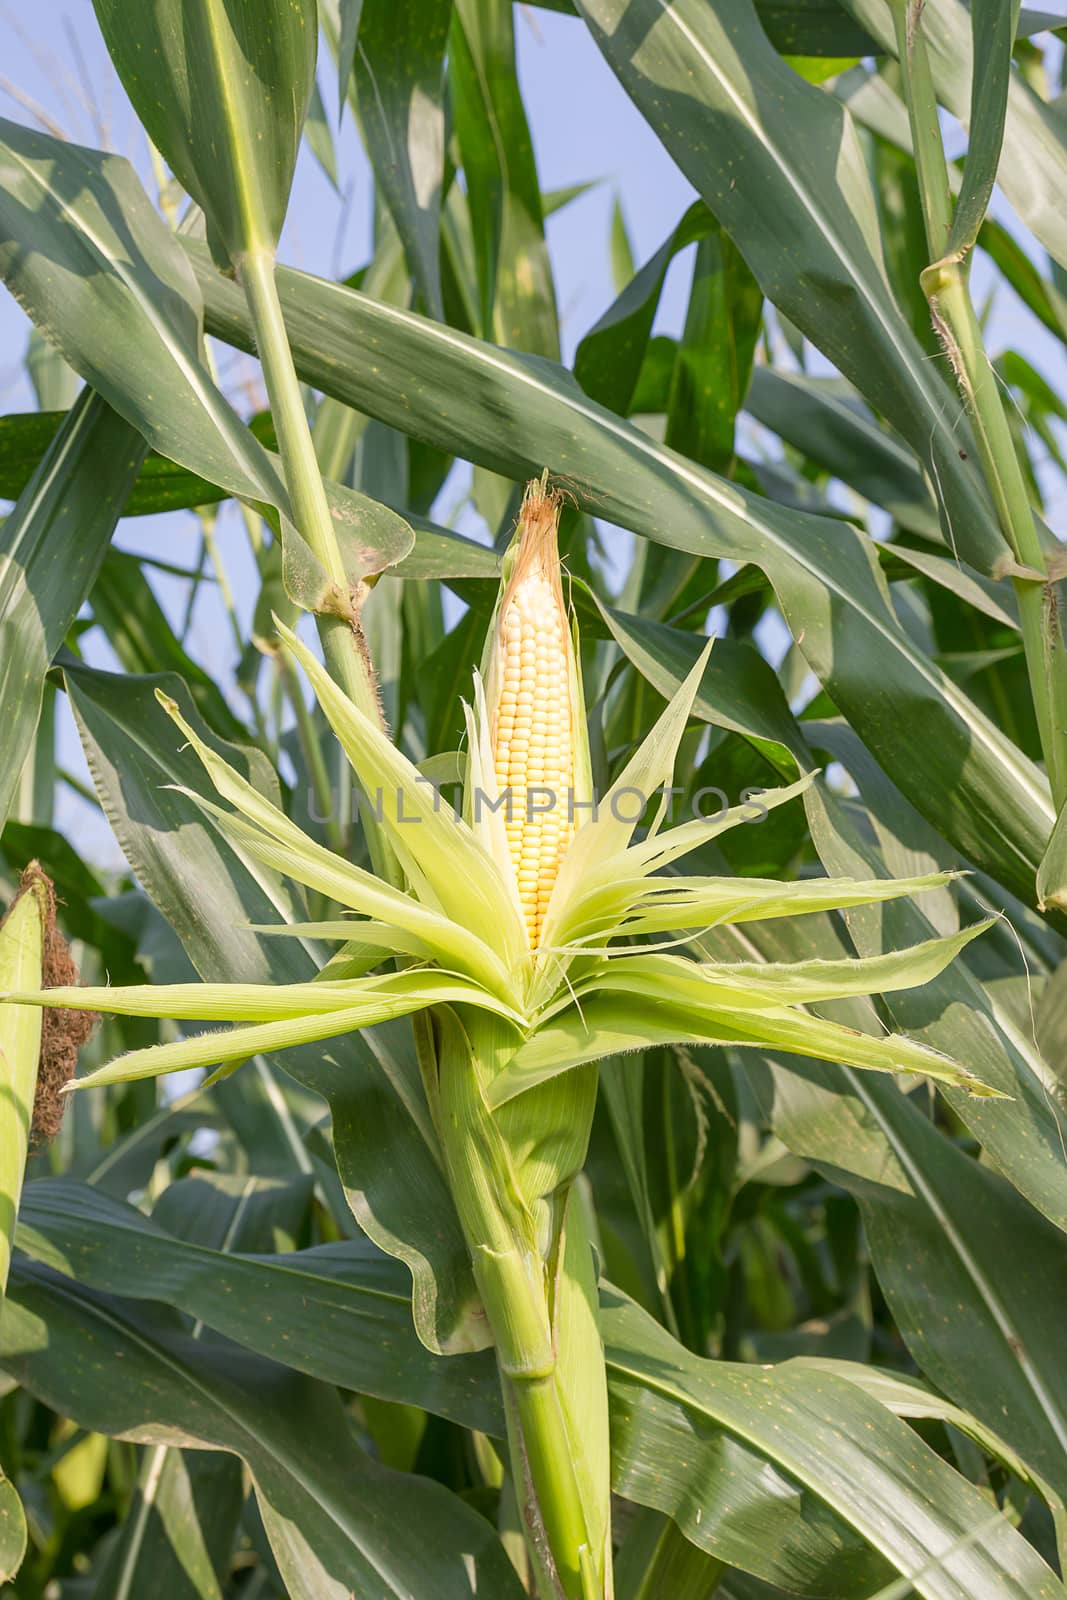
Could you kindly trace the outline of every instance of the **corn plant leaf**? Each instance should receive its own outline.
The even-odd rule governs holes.
[[[28,1533],[24,1510],[18,1494],[6,1476],[0,1471],[0,1583],[13,1580],[21,1565],[27,1548]]]
[[[122,1201],[68,1179],[45,1179],[28,1186],[19,1225],[18,1247],[38,1262],[103,1292],[158,1299],[182,1308],[212,1328],[261,1354],[317,1377],[389,1401],[417,1405],[464,1426],[502,1436],[504,1427],[495,1363],[491,1353],[433,1356],[420,1342],[412,1325],[410,1277],[404,1266],[365,1241],[350,1241],[282,1254],[267,1251],[223,1253],[209,1242],[174,1237],[171,1213],[158,1207],[152,1219]]]
[[[1037,883],[1038,904],[1043,908],[1049,906],[1067,912],[1067,803],[1060,813],[1038,870]]]
[[[764,292],[905,436],[944,496],[945,521],[961,554],[987,572],[1005,548],[974,461],[960,460],[960,439],[969,437],[960,404],[948,395],[893,300],[885,276],[869,179],[856,132],[840,104],[791,70],[769,45],[750,1],[646,0],[625,6],[621,0],[581,0],[580,10],[613,70],[747,260]]]
[[[494,348],[347,289],[283,270],[279,275],[281,297],[298,368],[307,381],[365,411],[448,450],[520,479],[547,467],[563,475],[584,508],[665,545],[760,566],[773,582],[781,608],[808,661],[835,703],[915,806],[935,812],[937,827],[964,853],[1028,902],[1054,816],[1045,778],[916,644],[892,614],[870,547],[846,525],[773,505],[722,482],[587,400],[562,370]],[[211,269],[203,248],[186,245],[205,298],[211,331],[244,349],[251,344],[247,314],[239,290]],[[389,360],[377,369],[353,355],[370,347]]]
[[[424,578],[498,578],[500,560],[491,549],[409,512],[405,517],[415,537],[408,554],[394,564],[397,576]],[[123,516],[140,516],[212,505],[226,498],[228,491],[154,451],[148,453],[123,508]],[[23,492],[63,421],[65,412],[14,413],[0,418],[0,497],[15,500]],[[249,420],[250,431],[266,445],[272,448],[275,437],[269,413],[258,413]]]
[[[110,56],[142,123],[178,179],[207,215],[209,231],[231,262],[251,248],[274,248],[280,235],[314,79],[317,38],[316,0],[160,0],[152,5],[131,7],[125,0],[93,0]]]
[[[325,14],[323,26],[330,28],[336,41],[335,53],[337,57],[339,120],[348,99],[361,19],[363,0],[322,0],[319,10]]]
[[[123,679],[70,666],[66,682],[96,785],[117,837],[141,883],[181,939],[195,967],[206,980],[249,983],[309,981],[315,974],[314,964],[296,940],[260,939],[247,925],[300,919],[278,873],[252,866],[206,823],[201,809],[169,786],[177,784],[202,795],[207,787],[195,752],[179,749],[173,729],[156,706],[153,680]],[[457,1218],[436,1155],[436,1143],[416,1064],[397,1047],[385,1029],[371,1035],[343,1036],[329,1045],[287,1051],[283,1069],[331,1103],[337,1164],[346,1198],[360,1224],[379,1245],[405,1261],[415,1281],[413,1308],[418,1335],[433,1349],[480,1349],[488,1342]],[[243,758],[210,736],[174,679],[162,685],[178,699],[187,725],[233,765]]]
[[[483,332],[505,346],[556,359],[560,352],[551,265],[544,237],[543,205],[530,133],[516,72],[513,8],[496,0],[454,0],[449,59],[452,112],[465,176],[479,283]]]
[[[878,1278],[906,1344],[929,1381],[1000,1434],[1061,1496],[1067,1487],[1067,1392],[1058,1355],[1056,1298],[1049,1288],[1067,1272],[1067,1249],[1062,1236],[1000,1178],[945,1138],[910,1100],[872,1078],[813,1064],[775,1072],[773,1127],[789,1146],[853,1192],[860,1204]]]
[[[0,822],[5,821],[37,728],[44,689],[44,675],[94,581],[144,452],[140,437],[98,397],[86,390],[51,441],[0,532],[0,790]]]
[[[865,406],[852,386],[841,379],[778,371],[768,366],[754,367],[743,408],[756,420],[878,506],[890,512],[899,525],[927,539],[941,539],[937,507],[911,453]]]
[[[574,359],[574,374],[587,394],[594,400],[624,415],[630,415],[668,269],[676,254],[718,229],[717,224],[705,204],[698,201],[688,209],[666,241],[637,272],[632,272],[611,306],[579,342]]]
[[[123,669],[132,673],[176,672],[188,686],[199,711],[222,738],[239,741],[248,739],[248,731],[231,711],[222,692],[206,670],[193,660],[177,637],[148,580],[141,560],[129,553],[112,548],[108,550],[91,592],[93,620],[102,628]]]
[[[240,1460],[221,1452],[180,1450],[159,1444],[143,1452],[132,1506],[102,1562],[96,1590],[101,1600],[123,1600],[154,1583],[179,1600],[220,1600],[246,1496]],[[307,1179],[293,1184],[256,1178],[207,1175],[177,1181],[165,1190],[153,1210],[167,1213],[175,1231],[190,1242],[213,1245],[222,1252],[263,1248],[261,1234],[272,1232],[271,1221],[283,1229],[291,1220],[290,1196],[306,1210],[311,1186]]]
[[[416,1341],[411,1326],[407,1280],[401,1265],[354,1242],[281,1255],[230,1255],[173,1237],[130,1206],[66,1180],[42,1180],[27,1188],[18,1245],[33,1261],[109,1295],[121,1290],[181,1307],[257,1354],[284,1361],[313,1376],[383,1398],[425,1406],[437,1414],[499,1437],[505,1428],[495,1364],[490,1355],[433,1357]],[[672,1482],[688,1537],[718,1541],[730,1560],[808,1595],[848,1597],[860,1573],[868,1576],[870,1591],[891,1571],[820,1498],[737,1434],[691,1465],[687,1453],[676,1454]],[[650,1399],[630,1412],[630,1426],[616,1432],[614,1470],[617,1487],[643,1504],[656,1504],[663,1491],[645,1486],[658,1425]],[[681,1510],[686,1495],[704,1514]]]
[[[226,497],[226,491],[151,450],[143,463],[123,508],[123,516],[139,516],[214,504]],[[14,413],[0,418],[0,496],[14,500],[22,493],[67,415],[66,411],[49,409],[36,412]],[[249,428],[266,444],[273,445],[273,430],[268,413],[260,413],[250,419]],[[59,359],[58,354],[42,338],[42,343]]]
[[[444,60],[453,0],[363,0],[354,63],[354,81],[363,133],[381,192],[391,211],[415,282],[430,315],[443,320],[438,256],[445,147]]]
[[[31,329],[25,360],[25,365],[41,412],[63,412],[73,405],[80,386],[77,376],[58,353],[36,329]]]
[[[922,1600],[1060,1600],[1066,1591],[1057,1577],[974,1485],[967,1482],[883,1406],[842,1379],[792,1363],[769,1370],[706,1360],[689,1353],[620,1292],[605,1287],[600,1303],[618,1449],[627,1454],[627,1433],[637,1426],[655,1427],[660,1443],[651,1460],[636,1452],[631,1478],[616,1485],[625,1496],[636,1479],[638,1498],[680,1518],[688,1537],[714,1550],[715,1532],[703,1530],[700,1503],[683,1497],[687,1467],[662,1468],[675,1458],[664,1442],[670,1438],[680,1459],[692,1461],[694,1435],[708,1440],[705,1450],[739,1438],[765,1453],[777,1469],[802,1484],[864,1536],[893,1571],[906,1577]],[[861,1567],[844,1592],[873,1594],[877,1585]]]
[[[686,318],[676,351],[667,406],[664,440],[671,448],[717,472],[729,474],[734,468],[736,419],[747,390],[762,321],[763,295],[732,239],[719,228],[698,241]]]
[[[1030,1473],[1042,1478],[1041,1493],[1061,1491],[1064,1481],[1064,1431],[1067,1401],[1057,1350],[1054,1297],[1048,1290],[1063,1274],[1067,1260],[1062,1236],[985,1164],[965,1155],[911,1099],[875,1077],[814,1063],[785,1063],[774,1059],[772,1084],[757,1072],[753,1082],[780,1138],[857,1197],[864,1214],[878,1277],[913,1356],[931,1380],[1020,1453]],[[759,930],[754,941],[776,960],[798,946],[788,925]],[[829,952],[841,949],[841,935],[826,918],[809,929],[803,946]],[[852,1001],[833,1014],[874,1030],[880,1025],[871,1008]],[[1004,1105],[1005,1118],[1021,1120],[1016,1105]],[[988,1383],[994,1363],[1001,1374],[994,1392]]]
[[[160,1445],[146,1451],[130,1510],[101,1564],[94,1593],[101,1600],[118,1600],[150,1591],[153,1586],[177,1600],[219,1600],[229,1563],[244,1499],[241,1464],[236,1458],[217,1452],[175,1449]]]
[[[796,725],[778,679],[768,663],[751,644],[726,637],[716,640],[692,705],[692,716],[738,732],[750,740],[784,777],[792,777],[810,763],[810,753],[796,731]],[[702,637],[645,617],[596,603],[613,638],[640,673],[664,696],[670,698],[690,671],[703,647]]]
[[[848,14],[837,0],[754,0],[761,24],[775,48],[783,55],[838,58],[876,53],[876,42]],[[577,15],[577,0],[532,0],[544,9]]]
[[[165,456],[251,503],[276,508],[294,586],[299,574],[301,602],[311,605],[326,587],[326,577],[292,524],[288,497],[275,459],[243,424],[215,384],[203,358],[201,297],[179,246],[154,211],[129,164],[0,119],[0,274],[36,323],[103,398]],[[352,490],[331,484],[328,490],[351,583],[405,556],[414,541],[409,527],[396,513]]]
[[[888,1370],[830,1357],[794,1357],[795,1366],[828,1372],[854,1384],[899,1416],[912,1419],[934,1419],[949,1423],[1024,1481],[1032,1485],[1046,1501],[1061,1527],[1065,1509],[1054,1489],[1033,1470],[1002,1436],[974,1415],[950,1401],[919,1379]]]
[[[179,1313],[100,1296],[42,1267],[22,1262],[0,1335],[0,1362],[22,1385],[90,1430],[147,1442],[222,1449],[241,1456],[252,1475],[260,1511],[286,1586],[296,1600],[320,1600],[327,1594],[357,1593],[369,1600],[399,1600],[430,1591],[446,1600],[486,1593],[519,1600],[517,1579],[490,1524],[435,1482],[381,1467],[358,1448],[335,1389],[214,1341],[191,1340]],[[409,1537],[412,1525],[421,1529],[418,1541]]]
[[[971,6],[973,73],[969,126],[971,130],[962,178],[946,254],[967,253],[977,240],[995,185],[1002,146],[1012,71],[1012,59],[1020,7],[1019,0],[979,0]]]
[[[607,1321],[615,1489],[625,1497],[669,1512],[696,1545],[791,1591],[830,1600],[874,1593],[895,1571],[914,1571],[954,1542],[951,1526],[977,1493],[949,1470],[878,1401],[892,1375],[857,1368],[854,1380],[792,1362],[776,1371],[704,1361],[684,1351],[612,1287],[603,1286],[600,1299]],[[328,1382],[365,1385],[369,1393],[426,1405],[439,1414],[498,1435],[504,1426],[490,1357],[433,1358],[411,1337],[402,1268],[353,1242],[273,1257],[226,1255],[174,1238],[133,1208],[65,1180],[42,1180],[27,1188],[18,1244],[34,1261],[98,1290],[131,1292],[181,1306],[260,1355],[280,1358]],[[962,1568],[975,1581],[974,1595],[1001,1600],[1004,1591],[990,1586],[998,1561],[1035,1581],[1033,1596],[1063,1597],[1035,1555],[999,1520],[983,1527],[979,1565]],[[944,1402],[912,1392],[886,1395],[886,1402],[905,1415],[940,1415]],[[846,1465],[825,1476],[816,1447],[821,1430],[838,1429],[836,1450],[848,1449]],[[939,1600],[963,1600],[960,1588],[919,1588]],[[270,1315],[247,1315],[257,1305]]]
[[[1028,1024],[1019,1024],[997,1004],[992,992],[971,972],[965,960],[953,965],[917,994],[888,995],[883,1004],[893,1024],[936,1047],[950,1049],[985,1080],[1013,1099],[1013,1106],[986,1107],[968,1095],[945,1091],[954,1109],[981,1142],[991,1160],[1029,1201],[1060,1227],[1067,1229],[1067,1164],[1064,1160],[1064,1116],[1062,1087],[1053,1062],[1045,1060]],[[818,788],[805,797],[813,839],[828,871],[886,871],[884,862],[858,832],[834,797]],[[894,943],[927,938],[935,930],[920,904],[901,904],[844,913],[850,934],[860,953],[872,954]],[[860,784],[883,839],[905,842],[914,836],[892,790],[848,740],[838,744],[839,753]],[[1010,944],[1013,962],[1019,960],[1014,937]]]
[[[791,56],[840,58],[855,55],[867,55],[874,52],[875,42],[848,14],[838,0],[756,0],[756,8],[761,24],[775,48],[782,54]]]

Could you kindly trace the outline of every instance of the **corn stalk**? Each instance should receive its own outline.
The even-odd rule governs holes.
[[[969,287],[970,262],[997,164],[994,154],[987,183],[971,184],[966,199],[985,187],[984,200],[978,203],[953,202],[924,29],[925,0],[894,0],[893,12],[916,163],[927,244],[932,259],[920,277],[935,328],[972,422],[980,459],[1001,528],[1014,560],[1001,575],[1010,575],[1017,599],[1031,694],[1054,803],[1058,812],[1067,800],[1067,652],[1057,594],[1058,573],[1050,572],[1047,548],[1040,535],[1005,410],[1005,400],[986,350]],[[974,115],[996,116],[999,108],[975,101]]]

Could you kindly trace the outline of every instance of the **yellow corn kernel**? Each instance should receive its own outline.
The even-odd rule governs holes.
[[[568,817],[574,784],[575,756],[571,685],[573,660],[570,629],[561,589],[557,536],[560,497],[548,491],[544,479],[528,484],[519,518],[520,539],[514,569],[501,603],[496,640],[499,691],[492,731],[495,777],[500,792],[510,790],[511,798],[506,833],[531,947],[536,947],[558,869],[574,828]]]

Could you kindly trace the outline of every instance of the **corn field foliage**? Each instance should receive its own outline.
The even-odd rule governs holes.
[[[910,1600],[1067,1600],[1067,556],[1055,526],[1067,486],[1067,401],[1055,388],[1067,343],[1067,24],[1008,0],[240,0],[93,0],[93,21],[138,125],[134,158],[68,140],[17,85],[0,131],[0,276],[32,324],[26,359],[40,408],[0,424],[0,1198],[0,1592],[5,1600]],[[543,188],[516,66],[517,30],[551,23],[552,48],[596,47],[619,107],[643,119],[697,196],[651,258],[636,259],[623,210],[582,248],[611,262],[616,294],[564,364],[547,220],[584,194]],[[374,248],[328,280],[283,264],[295,175],[362,145]],[[668,335],[660,299],[683,271],[688,303]],[[193,529],[194,562],[176,559],[167,528]]]

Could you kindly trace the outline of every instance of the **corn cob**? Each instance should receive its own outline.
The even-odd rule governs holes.
[[[496,643],[499,692],[492,726],[492,747],[498,792],[511,795],[506,811],[508,844],[531,948],[536,947],[559,866],[574,829],[571,804],[575,778],[575,746],[571,684],[574,651],[561,587],[557,537],[560,496],[548,491],[545,478],[528,484],[520,512],[519,543],[515,566],[500,606]]]

